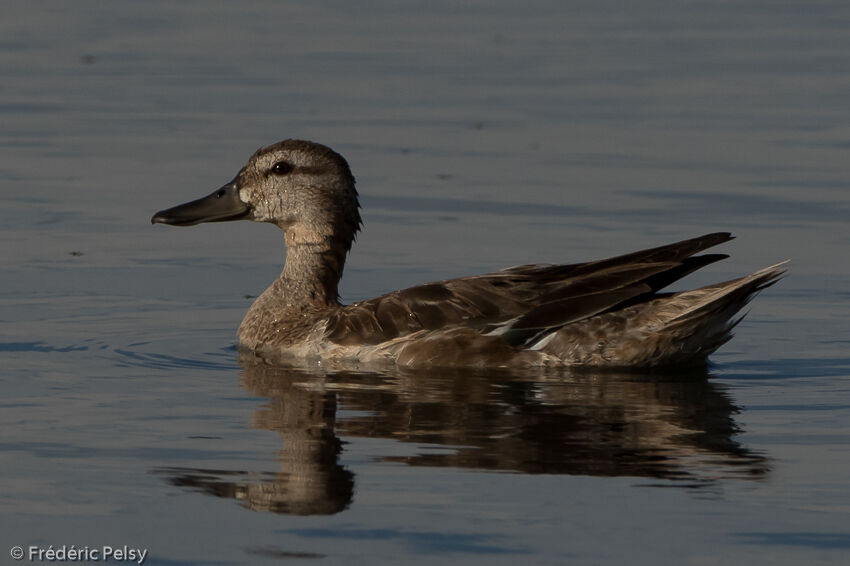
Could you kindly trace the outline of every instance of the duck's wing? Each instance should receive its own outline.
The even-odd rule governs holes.
[[[729,233],[715,233],[663,246],[594,262],[566,265],[523,265],[488,274],[436,282],[409,288],[339,308],[328,321],[326,338],[340,345],[376,344],[422,330],[438,330],[461,326],[479,329],[484,334],[501,335],[508,344],[521,344],[545,328],[551,329],[592,316],[656,291],[697,269],[727,256],[714,254],[692,257],[698,252],[731,239]]]

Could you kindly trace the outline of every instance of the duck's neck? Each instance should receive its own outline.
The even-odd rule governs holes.
[[[306,243],[290,243],[287,248],[285,265],[280,277],[278,289],[284,294],[286,303],[295,307],[325,307],[339,304],[338,284],[342,274],[347,249],[343,243],[328,241],[320,244]]]

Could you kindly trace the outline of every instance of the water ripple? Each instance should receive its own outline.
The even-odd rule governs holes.
[[[123,361],[118,363],[119,368],[133,366],[154,369],[203,369],[208,370],[231,371],[239,368],[234,356],[230,358],[230,362],[224,361],[211,361],[174,356],[165,354],[146,352],[140,352],[116,348],[114,352],[122,357]],[[222,353],[207,353],[206,356],[222,356]]]
[[[29,342],[10,342],[0,343],[0,352],[61,352],[84,351],[88,350],[88,346],[74,346],[58,347],[52,346],[41,341],[33,341]]]

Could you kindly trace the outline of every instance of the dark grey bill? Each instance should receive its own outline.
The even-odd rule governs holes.
[[[160,223],[181,226],[189,226],[205,222],[212,222],[236,220],[246,218],[250,211],[249,207],[240,200],[238,188],[235,182],[231,182],[209,195],[205,197],[158,212],[151,218],[151,223]]]

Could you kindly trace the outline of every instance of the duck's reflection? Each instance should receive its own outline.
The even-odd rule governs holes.
[[[351,502],[353,491],[353,474],[338,462],[343,445],[334,430],[337,407],[337,394],[323,387],[322,378],[294,370],[244,363],[243,385],[255,395],[269,398],[269,402],[255,411],[252,421],[253,428],[277,431],[282,435],[283,445],[278,454],[281,470],[276,473],[229,472],[219,470],[180,468],[163,468],[156,471],[167,475],[171,484],[200,490],[219,497],[232,497],[251,510],[300,515],[331,514],[341,511]]]
[[[732,440],[738,429],[731,415],[738,411],[719,387],[709,382],[705,372],[646,378],[632,374],[524,375],[488,372],[390,372],[302,369],[273,366],[242,356],[243,384],[250,393],[271,399],[253,416],[253,426],[282,433],[281,472],[263,475],[182,468],[163,469],[172,484],[197,488],[216,496],[237,498],[249,509],[295,514],[330,514],[344,509],[353,498],[354,475],[341,464],[342,437],[373,437],[415,443],[415,450],[380,459],[420,466],[441,466],[534,473],[640,477],[673,480],[659,485],[705,486],[727,477],[761,478],[767,471],[766,460]]]

